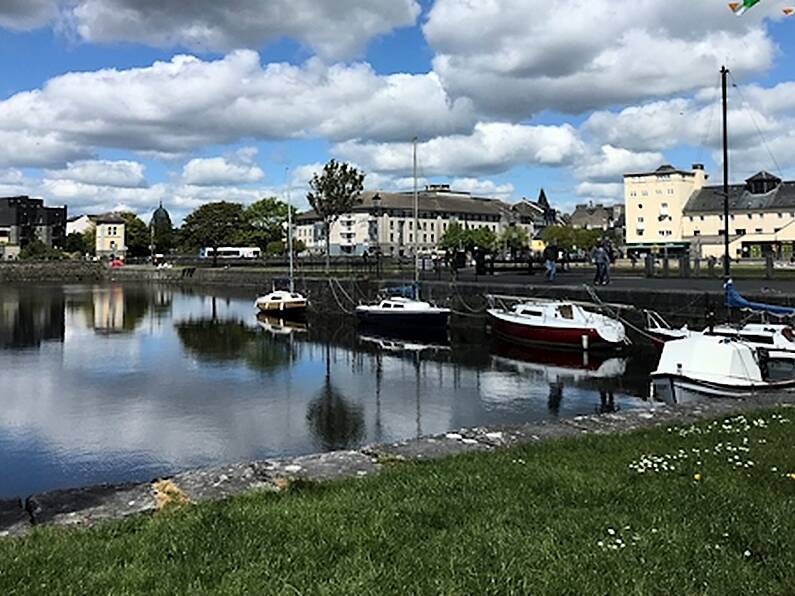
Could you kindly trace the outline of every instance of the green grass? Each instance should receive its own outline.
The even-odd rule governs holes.
[[[795,411],[785,409],[679,430],[654,429],[626,435],[571,439],[488,454],[476,454],[430,463],[389,466],[381,476],[326,485],[298,485],[285,494],[252,494],[223,503],[193,506],[84,531],[41,529],[25,539],[0,541],[0,592],[4,594],[206,594],[721,594],[795,594],[795,481],[785,475],[795,472]],[[636,471],[645,456],[659,456],[658,471]]]

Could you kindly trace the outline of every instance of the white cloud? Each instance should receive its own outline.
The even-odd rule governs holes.
[[[598,152],[591,153],[581,164],[576,167],[576,173],[578,177],[594,181],[610,181],[621,177],[627,172],[647,171],[660,165],[664,160],[664,156],[658,152],[645,152],[637,153],[621,148],[617,148],[610,145],[603,145]]]
[[[576,188],[576,192],[578,196],[605,198],[617,200],[623,200],[623,183],[616,182],[608,183],[581,182]]]
[[[461,191],[468,192],[473,195],[491,198],[498,198],[504,200],[511,198],[515,190],[513,184],[507,183],[499,184],[491,180],[475,178],[455,178],[450,183],[451,189]]]
[[[66,180],[93,185],[126,188],[143,187],[147,185],[144,173],[144,165],[138,162],[123,160],[114,161],[104,160],[87,160],[78,162],[69,163],[65,169],[47,171],[46,176],[51,179]]]
[[[236,51],[219,60],[206,62],[190,56],[176,56],[169,62],[157,62],[151,67],[66,74],[49,80],[41,90],[19,93],[0,103],[0,166],[62,166],[64,161],[91,158],[97,148],[120,148],[162,157],[186,154],[206,146],[232,143],[244,138],[262,140],[325,137],[335,140],[362,138],[377,140],[406,140],[417,134],[428,137],[469,130],[474,120],[468,100],[450,102],[435,74],[378,76],[367,64],[327,66],[314,58],[301,66],[270,64],[263,69],[256,52]]]
[[[256,183],[264,179],[265,175],[262,169],[252,162],[257,152],[256,148],[244,148],[237,152],[237,156],[230,158],[223,157],[205,158],[196,158],[189,161],[183,169],[182,179],[185,184],[196,186],[221,186]]]
[[[575,129],[569,125],[555,126],[526,126],[492,122],[477,124],[471,135],[456,135],[433,138],[418,145],[418,161],[421,175],[430,176],[457,176],[470,177],[475,174],[501,173],[516,165],[537,165],[560,166],[567,165],[584,151],[584,146],[578,137]],[[412,149],[409,143],[373,143],[345,142],[332,147],[332,153],[361,164],[367,169],[384,173],[401,173],[407,176],[411,171]]]
[[[519,119],[546,109],[577,113],[618,103],[632,102],[691,91],[716,78],[718,69],[726,58],[737,76],[763,71],[771,64],[776,49],[762,21],[781,12],[772,6],[760,6],[740,20],[733,16],[723,3],[686,0],[640,0],[630,3],[607,0],[539,2],[520,0],[490,0],[476,3],[468,0],[436,0],[423,29],[432,48],[437,52],[432,64],[452,97],[471,97],[481,113]]]
[[[415,0],[338,0],[334,2],[311,0],[216,0],[157,0],[76,0],[68,12],[68,19],[79,36],[88,42],[112,42],[123,41],[138,42],[160,47],[182,46],[195,51],[227,51],[239,48],[258,49],[264,45],[284,37],[292,38],[311,47],[324,58],[346,58],[361,52],[369,39],[397,28],[413,25],[421,9]]]

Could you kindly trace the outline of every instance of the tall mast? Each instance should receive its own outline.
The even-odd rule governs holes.
[[[729,71],[724,65],[721,69],[722,93],[723,135],[723,187],[724,209],[724,275],[726,281],[730,278],[729,232],[729,172],[728,143],[727,77]]]
[[[419,279],[419,251],[418,200],[417,169],[417,137],[413,137],[413,187],[414,209],[414,246],[415,260],[414,275],[415,289]]]
[[[285,180],[287,184],[286,193],[288,216],[288,244],[289,280],[289,290],[291,294],[294,293],[294,275],[293,252],[292,220],[291,213],[291,207],[289,183],[288,176],[288,168],[285,169]]]

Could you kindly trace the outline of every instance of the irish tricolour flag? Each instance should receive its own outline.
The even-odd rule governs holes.
[[[734,13],[738,16],[742,15],[750,9],[760,2],[760,0],[744,0],[741,2],[733,2],[729,3],[729,6]]]

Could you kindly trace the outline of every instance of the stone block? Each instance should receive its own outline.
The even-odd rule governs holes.
[[[360,451],[337,451],[294,458],[266,461],[255,464],[258,472],[278,481],[278,479],[301,479],[319,482],[366,476],[373,474],[379,471],[381,467],[377,462],[375,458]]]
[[[34,524],[52,524],[62,526],[89,526],[98,521],[123,518],[130,515],[155,512],[155,502],[151,484],[140,484],[102,485],[83,488],[59,490],[32,496],[27,499],[26,507],[32,518]]]
[[[197,502],[221,500],[253,490],[276,490],[276,486],[258,464],[238,464],[216,468],[195,470],[178,474],[170,479],[187,497],[190,501]]]
[[[22,502],[18,499],[0,500],[0,537],[17,536],[24,534],[31,528],[31,523],[29,514],[23,507]]]

